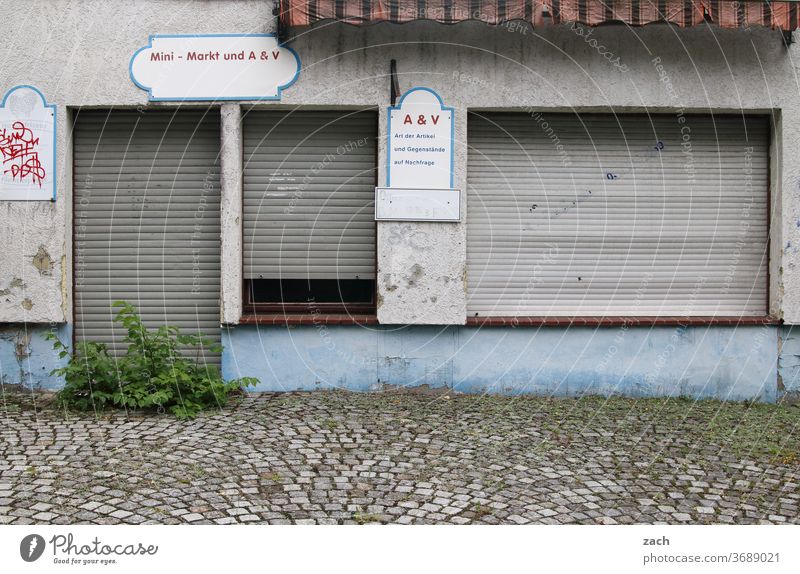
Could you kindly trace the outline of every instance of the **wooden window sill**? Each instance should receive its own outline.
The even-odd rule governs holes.
[[[239,324],[248,325],[373,325],[378,324],[377,316],[373,314],[328,314],[322,313],[312,314],[256,313],[243,315],[240,319]]]
[[[606,326],[610,327],[619,326],[710,326],[715,325],[726,326],[770,325],[775,326],[783,324],[781,320],[770,316],[694,316],[690,317],[672,316],[638,316],[634,317],[618,316],[543,317],[515,317],[488,316],[484,317],[467,317],[466,326],[546,327],[550,326],[561,327],[578,326],[595,327]],[[327,314],[256,313],[243,315],[238,324],[247,325],[378,325],[377,316],[373,314]]]
[[[633,317],[619,316],[542,317],[522,317],[480,316],[467,318],[466,325],[471,326],[582,326],[707,326],[715,325],[730,326],[759,325],[782,325],[782,320],[769,316],[638,316]]]

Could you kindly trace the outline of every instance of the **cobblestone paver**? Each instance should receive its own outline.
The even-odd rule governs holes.
[[[800,442],[796,433],[800,409],[793,407],[662,400],[524,398],[397,393],[365,394],[318,392],[250,395],[227,409],[186,422],[163,415],[68,415],[4,397],[0,459],[0,524],[151,523],[231,524],[236,523],[451,523],[524,524],[605,523],[800,523]]]

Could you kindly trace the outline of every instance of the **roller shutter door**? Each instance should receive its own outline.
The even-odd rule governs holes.
[[[375,184],[377,114],[371,111],[304,111],[296,112],[252,111],[244,117],[244,236],[243,271],[246,279],[375,279],[375,262],[374,188]]]
[[[114,314],[110,307],[115,300],[125,300],[137,306],[148,326],[175,325],[187,333],[204,333],[216,342],[220,341],[219,299],[220,259],[219,116],[217,111],[138,112],[130,111],[83,111],[77,116],[74,131],[74,189],[75,311],[76,339],[106,342],[117,354],[125,350],[119,343],[125,332],[112,321]],[[209,364],[219,364],[219,354],[210,354],[204,358]]]
[[[471,113],[468,125],[468,309],[471,316],[754,316],[767,313],[768,185],[768,121],[762,117],[725,116],[528,114],[524,113]]]

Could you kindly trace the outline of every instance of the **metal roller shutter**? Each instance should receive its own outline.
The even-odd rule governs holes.
[[[243,270],[245,278],[294,279],[375,279],[375,237],[374,204],[377,116],[373,111],[304,111],[298,112],[252,111],[244,118],[244,151]]]
[[[471,316],[755,316],[767,313],[768,151],[769,128],[767,118],[734,116],[623,115],[508,113],[471,113],[468,125],[468,310]]]
[[[102,341],[118,354],[125,351],[119,343],[126,332],[113,322],[114,313],[110,307],[114,300],[125,300],[138,307],[147,326],[174,325],[187,333],[204,333],[216,342],[220,340],[219,300],[220,260],[219,114],[215,111],[148,111],[143,114],[132,111],[80,111],[74,127],[74,182],[75,322],[77,339]],[[219,364],[219,354],[204,357],[209,364]]]

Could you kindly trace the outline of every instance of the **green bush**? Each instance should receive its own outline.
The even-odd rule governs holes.
[[[230,396],[247,386],[258,384],[258,379],[248,377],[224,382],[217,367],[201,364],[203,349],[213,353],[222,351],[220,347],[201,335],[185,335],[175,326],[162,326],[156,329],[146,329],[134,306],[122,301],[116,301],[112,307],[120,307],[114,320],[119,323],[128,331],[124,341],[127,345],[127,353],[120,358],[109,355],[106,345],[94,342],[78,342],[67,366],[53,370],[51,374],[65,377],[65,386],[58,394],[57,401],[60,406],[79,410],[102,409],[109,407],[169,411],[179,418],[193,418],[203,410],[224,405]],[[46,337],[52,341],[61,358],[69,356],[69,349],[52,332]]]

